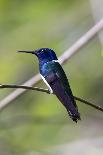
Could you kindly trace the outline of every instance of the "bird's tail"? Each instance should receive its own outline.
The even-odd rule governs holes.
[[[69,104],[65,106],[68,112],[68,113],[72,120],[76,122],[76,124],[78,120],[81,120],[80,115],[80,113],[78,111],[77,106],[74,106],[74,104],[69,102]]]
[[[80,115],[79,111],[78,113],[78,108],[74,99],[73,96],[65,95],[61,96],[57,96],[58,98],[62,103],[65,107],[71,119],[77,123],[78,120],[81,120]]]

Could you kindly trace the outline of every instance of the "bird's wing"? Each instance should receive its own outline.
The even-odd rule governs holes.
[[[59,63],[56,63],[55,69],[52,70],[54,71],[50,73],[45,77],[47,82],[48,82],[54,93],[66,108],[69,114],[74,121],[77,121],[75,120],[80,119],[80,116],[78,112],[77,106],[75,101],[71,90],[66,76],[65,73]]]

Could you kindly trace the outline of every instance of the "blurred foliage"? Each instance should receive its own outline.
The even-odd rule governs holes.
[[[18,50],[30,50],[42,47],[48,47],[54,49],[59,57],[67,48],[68,48],[81,36],[91,28],[94,24],[91,8],[89,1],[81,0],[76,1],[74,0],[54,0],[45,0],[41,1],[33,0],[0,0],[0,74],[1,72],[0,83],[20,84],[35,75],[38,71],[38,62],[36,58],[30,55],[18,54],[15,52]],[[7,155],[26,154],[30,155],[35,154],[46,154],[45,149],[61,144],[72,142],[81,137],[81,132],[85,130],[83,137],[93,136],[93,133],[84,135],[87,129],[86,127],[91,125],[92,128],[92,119],[100,120],[101,116],[101,113],[81,103],[78,103],[80,114],[81,112],[82,121],[75,125],[70,119],[64,108],[60,103],[55,96],[45,94],[43,93],[30,91],[17,98],[16,100],[0,113],[0,154]],[[101,54],[101,44],[98,37],[95,37],[74,56],[70,59],[68,63],[64,65],[64,69],[69,79],[74,95],[91,101],[98,104],[102,104],[103,96],[102,94],[103,90],[103,58]],[[9,90],[1,90],[0,99],[4,98],[9,93],[13,91],[8,89]],[[44,87],[46,85],[41,82],[37,85]],[[99,136],[100,132],[96,135]],[[88,123],[89,120],[91,123]]]

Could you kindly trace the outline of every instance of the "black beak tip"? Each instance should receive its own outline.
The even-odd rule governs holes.
[[[21,51],[15,51],[18,53],[23,52]]]
[[[38,55],[37,51],[23,51],[21,50],[16,52],[21,53],[28,53],[33,54],[37,56],[38,56]]]
[[[16,51],[19,53],[26,53],[35,54],[34,51]]]

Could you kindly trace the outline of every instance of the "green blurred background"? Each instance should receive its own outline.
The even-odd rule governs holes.
[[[92,8],[92,2],[88,0],[49,0],[21,0],[0,0],[0,83],[11,84],[21,84],[38,73],[38,62],[36,58],[31,55],[18,54],[16,50],[31,50],[43,47],[48,47],[54,49],[58,57],[95,24],[95,20]],[[68,154],[73,155],[103,155],[103,114],[96,110],[81,103],[77,102],[82,120],[76,124],[69,118],[65,109],[55,96],[35,91],[29,91],[19,97],[14,101],[0,113],[0,155],[44,155],[55,154],[64,155]],[[74,95],[81,97],[96,104],[103,106],[103,68],[102,45],[99,37],[96,36],[65,64],[63,67],[68,77]],[[0,99],[2,99],[14,90],[11,89],[0,90]],[[35,85],[46,88],[45,84],[42,81]]]

